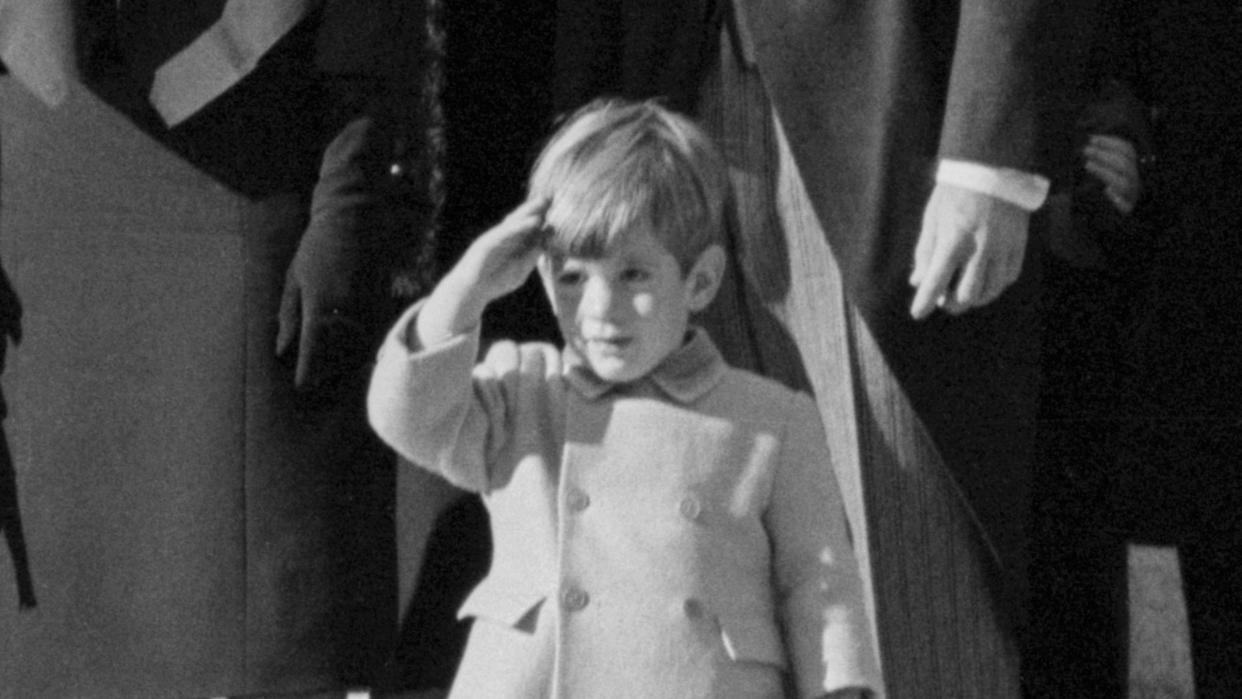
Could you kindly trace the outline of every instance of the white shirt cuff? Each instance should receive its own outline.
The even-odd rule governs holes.
[[[950,184],[999,198],[1032,213],[1042,205],[1048,194],[1051,181],[1040,175],[1010,168],[1000,168],[972,162],[945,159],[940,161],[935,178],[938,183]]]

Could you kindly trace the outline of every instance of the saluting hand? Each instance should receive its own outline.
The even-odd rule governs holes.
[[[508,214],[503,220],[474,241],[457,266],[461,274],[475,285],[487,303],[519,289],[534,269],[545,238],[544,218],[549,202],[545,200],[528,200]]]
[[[534,270],[547,235],[544,225],[544,216],[549,203],[546,199],[527,200],[499,223],[474,241],[460,260],[440,282],[420,312],[417,324],[418,337],[423,344],[430,344],[463,332],[477,323],[487,304],[518,289]]]

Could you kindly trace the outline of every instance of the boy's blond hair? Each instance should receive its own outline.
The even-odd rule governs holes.
[[[678,259],[684,273],[707,247],[720,242],[732,196],[725,161],[711,139],[693,121],[653,101],[633,102],[615,100],[597,100],[574,113],[549,140],[534,166],[529,183],[530,197],[551,199],[544,219],[553,231],[547,248],[554,253],[582,257],[600,257],[627,231],[645,227]]]

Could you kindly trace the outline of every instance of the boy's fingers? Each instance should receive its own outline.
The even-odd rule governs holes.
[[[533,246],[542,241],[543,216],[528,215],[517,217],[511,214],[510,218],[507,218],[490,233],[495,236],[495,244],[502,247],[516,247],[522,249]]]
[[[522,230],[530,226],[534,222],[542,222],[545,211],[549,201],[545,199],[540,200],[532,199],[524,202],[509,212],[497,227],[509,230]]]
[[[530,199],[524,202],[512,211],[507,218],[513,220],[521,220],[525,221],[531,219],[542,220],[550,203],[550,199],[546,198],[539,199]]]

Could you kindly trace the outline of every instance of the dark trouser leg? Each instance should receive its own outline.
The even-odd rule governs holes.
[[[1120,319],[1115,280],[1094,270],[1074,268],[1048,255],[1044,289],[1043,384],[1041,390],[1036,465],[1032,496],[1029,620],[1022,665],[1024,694],[1032,699],[1047,697],[1083,697],[1120,698],[1126,696],[1128,616],[1127,611],[1127,547],[1115,501],[1119,436],[1118,408],[1122,403],[1118,389]]]
[[[1242,477],[1238,470],[1239,439],[1234,435],[1237,427],[1226,427],[1198,448],[1205,458],[1195,465],[1188,484],[1192,489],[1186,502],[1195,506],[1195,520],[1185,535],[1179,551],[1190,629],[1196,696],[1207,699],[1242,696]]]
[[[1238,540],[1203,535],[1179,548],[1191,633],[1191,644],[1196,696],[1202,699],[1237,697],[1242,693],[1242,560],[1239,556]]]
[[[1122,534],[1104,520],[1099,494],[1074,477],[1074,469],[1045,461],[1035,483],[1037,503],[1032,528],[1030,581],[1031,585],[1027,641],[1022,665],[1024,694],[1031,699],[1050,697],[1080,697],[1117,698],[1126,697],[1126,640],[1128,633],[1126,583],[1127,549]]]

